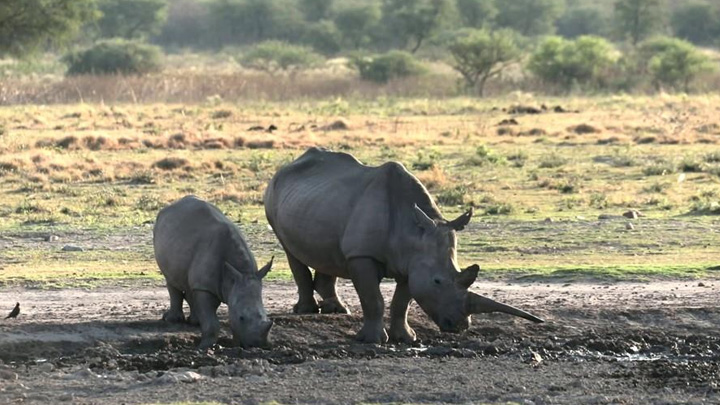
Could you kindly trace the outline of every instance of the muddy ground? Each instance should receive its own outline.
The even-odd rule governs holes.
[[[0,290],[0,303],[22,302],[22,315],[17,319],[0,322],[0,403],[32,402],[127,403],[194,401],[215,401],[231,403],[281,402],[286,403],[418,402],[616,403],[720,403],[720,306],[718,302],[719,280],[634,283],[476,282],[474,290],[546,317],[547,323],[538,325],[499,314],[475,316],[471,330],[459,335],[441,333],[413,303],[410,322],[421,340],[414,346],[356,344],[351,337],[361,324],[359,303],[349,283],[342,283],[340,290],[354,314],[301,316],[288,314],[295,300],[294,283],[272,282],[265,286],[265,302],[275,322],[272,334],[274,344],[271,350],[222,348],[205,355],[194,350],[200,331],[190,326],[165,324],[158,320],[169,302],[162,284],[122,288],[39,290],[13,287]],[[221,343],[229,344],[229,330],[225,321]],[[393,283],[383,283],[386,300],[391,296]]]

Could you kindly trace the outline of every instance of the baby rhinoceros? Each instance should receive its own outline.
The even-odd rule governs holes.
[[[273,322],[268,318],[262,302],[262,279],[269,271],[272,265],[272,259],[260,270],[239,229],[213,205],[193,196],[187,196],[161,210],[158,215],[154,228],[153,242],[156,261],[165,278],[170,298],[170,308],[163,316],[163,320],[170,322],[185,322],[182,303],[184,297],[190,307],[189,323],[200,325],[202,333],[200,349],[207,349],[216,343],[219,335],[219,323],[216,312],[221,302],[227,303],[234,343],[245,347],[264,346],[268,344],[268,335]]]

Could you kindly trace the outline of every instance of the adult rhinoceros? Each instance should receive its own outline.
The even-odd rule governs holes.
[[[299,301],[294,307],[295,313],[332,312],[348,313],[336,294],[335,283],[337,277],[350,278],[359,296],[365,322],[356,337],[363,342],[383,342],[389,339],[383,325],[384,301],[379,288],[379,281],[384,277],[395,278],[397,285],[391,304],[390,338],[395,341],[413,342],[416,335],[406,322],[409,301],[413,298],[443,331],[459,331],[469,328],[471,313],[504,312],[538,322],[543,320],[525,312],[467,291],[478,275],[479,268],[476,264],[459,272],[456,257],[456,231],[462,230],[471,219],[472,210],[451,221],[444,219],[424,186],[398,162],[390,162],[377,167],[365,166],[349,154],[311,148],[296,160],[278,171],[269,184],[264,199],[267,218],[285,251],[299,292]],[[313,288],[324,298],[319,308],[313,296]],[[308,267],[315,269],[315,282]]]
[[[273,322],[268,319],[262,300],[262,278],[270,271],[272,260],[260,270],[239,229],[213,205],[193,196],[187,196],[161,210],[158,215],[153,234],[154,251],[157,263],[165,277],[170,298],[170,308],[163,316],[163,320],[170,322],[181,322],[185,320],[182,308],[183,297],[188,303],[191,311],[189,323],[200,324],[202,334],[200,348],[205,349],[217,342],[219,331],[219,324],[216,312],[221,302],[227,303],[230,325],[235,342],[245,346],[260,346],[268,344],[268,334]]]

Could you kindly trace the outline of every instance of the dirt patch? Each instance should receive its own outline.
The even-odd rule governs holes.
[[[1,384],[0,401],[54,402],[59,400],[124,402],[185,401],[339,403],[356,402],[424,402],[645,403],[719,399],[717,385],[720,360],[720,309],[716,307],[717,282],[672,282],[611,284],[477,283],[486,295],[528,309],[546,318],[548,323],[537,325],[500,314],[476,316],[472,328],[463,334],[441,333],[413,303],[409,321],[420,339],[415,345],[373,345],[356,343],[352,337],[362,324],[358,300],[349,282],[340,282],[339,291],[354,315],[289,315],[295,297],[295,286],[290,283],[269,283],[264,290],[266,306],[274,320],[272,349],[241,349],[226,346],[230,343],[225,307],[220,307],[223,334],[218,349],[204,354],[195,350],[200,330],[187,325],[168,325],[158,320],[168,301],[163,287],[107,288],[89,291],[76,290],[46,291],[17,289],[0,291],[0,302],[21,301],[24,311],[19,320],[0,322],[0,367],[11,379]],[[381,284],[387,302],[392,295],[393,282]]]

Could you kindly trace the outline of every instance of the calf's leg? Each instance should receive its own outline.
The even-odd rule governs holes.
[[[364,323],[361,329],[356,336],[357,340],[368,343],[382,343],[387,342],[388,336],[383,325],[384,301],[379,287],[379,283],[384,272],[382,265],[370,258],[354,258],[349,261],[348,267],[350,275],[355,288],[359,296],[363,313]]]
[[[216,312],[221,301],[214,295],[206,291],[197,290],[192,293],[194,305],[193,311],[197,316],[201,329],[201,341],[198,349],[204,350],[209,348],[215,344],[218,340],[220,327]]]

